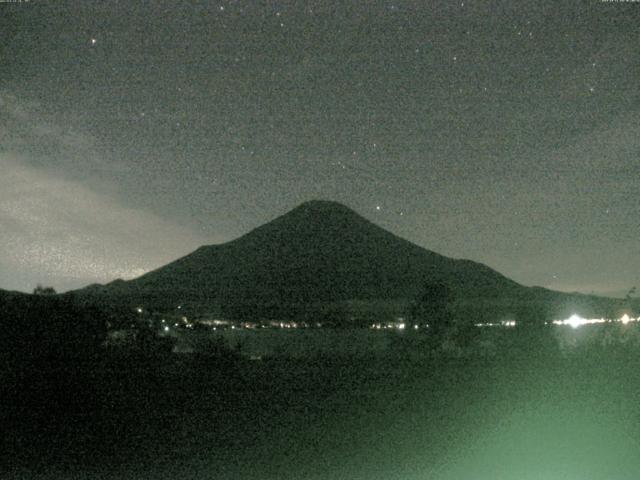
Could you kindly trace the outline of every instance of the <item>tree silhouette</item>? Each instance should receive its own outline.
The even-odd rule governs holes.
[[[57,293],[53,287],[43,287],[40,283],[39,285],[38,283],[33,292],[34,295],[39,295],[43,296],[56,295],[56,292]]]
[[[432,335],[439,337],[443,335],[453,327],[453,318],[450,307],[454,297],[449,287],[442,283],[435,283],[427,282],[423,287],[419,296],[412,304],[410,308],[410,317],[413,324],[425,327],[428,325],[429,331]]]

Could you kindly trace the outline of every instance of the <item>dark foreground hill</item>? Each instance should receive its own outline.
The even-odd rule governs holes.
[[[377,316],[403,315],[410,303],[420,296],[426,285],[443,283],[452,291],[458,313],[494,319],[498,316],[523,319],[570,313],[576,310],[589,314],[618,308],[614,300],[574,294],[564,294],[543,289],[522,286],[484,265],[467,260],[452,259],[420,247],[381,228],[339,203],[324,201],[310,201],[231,242],[219,245],[204,246],[184,257],[135,279],[88,287],[75,293],[104,302],[121,302],[169,312],[180,306],[191,313],[256,318],[310,317],[327,316],[343,321],[359,319],[368,321]]]
[[[93,355],[106,337],[107,322],[111,319],[107,309],[100,309],[82,302],[81,298],[59,295],[34,295],[0,290],[0,359],[4,361],[17,360],[22,361],[65,356],[81,357]],[[123,318],[124,311],[113,315],[117,318]]]

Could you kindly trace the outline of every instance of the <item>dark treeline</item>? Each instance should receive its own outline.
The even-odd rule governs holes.
[[[17,357],[23,359],[49,357],[78,357],[94,355],[106,337],[108,324],[115,319],[122,319],[122,312],[110,312],[82,302],[74,297],[54,295],[3,294],[0,298],[0,355]]]

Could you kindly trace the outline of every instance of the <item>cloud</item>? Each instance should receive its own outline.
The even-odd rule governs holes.
[[[201,235],[192,228],[163,218],[152,212],[126,204],[117,194],[119,188],[100,177],[101,167],[111,167],[91,137],[64,128],[42,117],[37,106],[0,92],[0,236],[0,289],[31,290],[37,282],[51,285],[61,290],[78,287],[94,282],[104,282],[119,278],[133,278],[189,252],[201,245],[222,240]],[[85,171],[78,172],[82,165]]]
[[[0,275],[0,287],[24,289],[33,287],[12,281],[12,274],[33,279],[62,288],[81,285],[89,281],[106,281],[118,278],[132,278],[190,251],[207,241],[190,230],[169,222],[152,213],[127,207],[118,201],[75,182],[55,177],[3,155],[0,159],[0,168],[3,173],[0,180],[0,261],[4,267]]]

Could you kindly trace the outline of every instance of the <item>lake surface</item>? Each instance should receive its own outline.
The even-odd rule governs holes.
[[[32,387],[32,397],[4,408],[1,479],[119,479],[340,480],[531,480],[637,480],[640,467],[640,351],[631,343],[603,348],[589,342],[600,336],[586,330],[574,332],[588,348],[567,355],[555,349],[543,350],[533,337],[509,337],[510,349],[496,339],[498,350],[490,357],[416,359],[410,356],[278,356],[258,362],[245,359],[229,361],[182,354],[153,359],[121,357],[100,359],[86,365],[50,364],[44,373],[22,383]],[[368,331],[308,331],[225,332],[230,338],[277,346],[284,340],[296,352],[308,352],[306,342],[332,349],[379,341],[382,349],[395,337]]]
[[[204,336],[221,337],[233,348],[239,348],[246,356],[284,356],[296,358],[305,358],[315,355],[342,355],[361,356],[373,354],[380,354],[388,351],[399,334],[395,332],[379,332],[368,329],[322,329],[301,328],[297,329],[261,329],[257,330],[245,329],[228,329],[212,333],[204,332],[187,333],[178,336],[177,351],[185,351],[193,348],[194,338]]]

